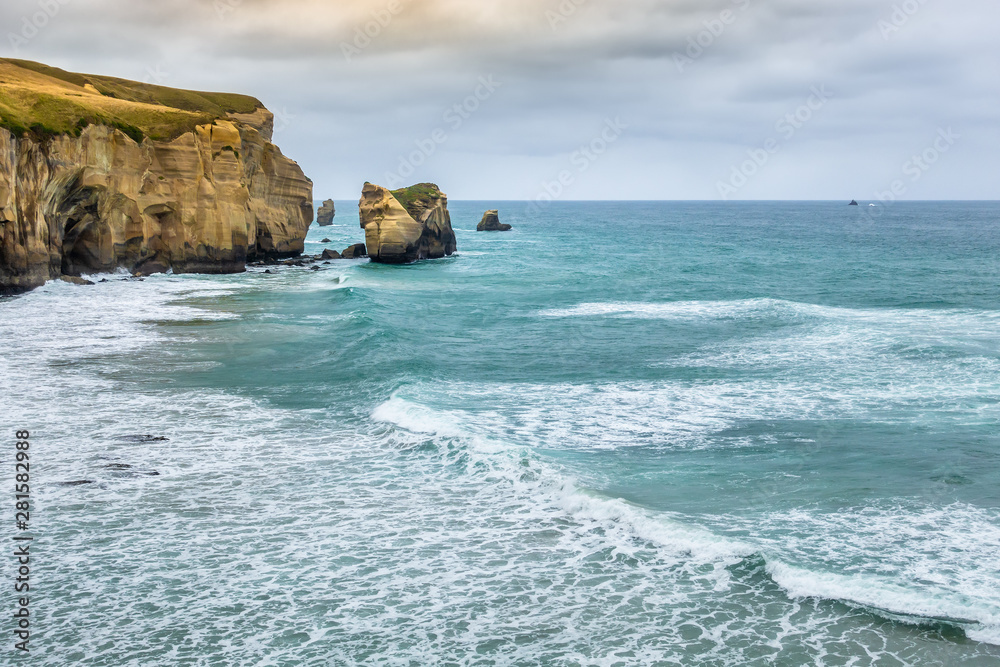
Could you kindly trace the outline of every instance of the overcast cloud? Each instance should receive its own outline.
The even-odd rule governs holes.
[[[186,88],[240,92],[259,97],[279,118],[275,141],[315,180],[317,198],[356,199],[365,180],[391,185],[394,173],[407,182],[434,181],[454,199],[532,199],[548,189],[567,199],[872,199],[898,179],[906,183],[905,199],[1000,199],[995,161],[1000,151],[1000,40],[996,39],[1000,11],[995,0],[342,0],[161,0],[155,3],[102,0],[4,0],[2,54],[45,62],[68,70],[106,74]],[[37,23],[45,23],[29,40],[21,38]]]

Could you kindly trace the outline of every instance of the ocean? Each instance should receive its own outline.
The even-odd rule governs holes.
[[[454,257],[399,267],[337,260],[320,268],[274,267],[231,276],[159,275],[139,281],[115,274],[88,288],[58,283],[0,302],[2,397],[8,444],[0,450],[6,498],[12,498],[14,430],[30,428],[32,460],[32,663],[48,665],[781,665],[1000,665],[1000,204],[941,202],[849,207],[843,202],[670,203],[642,202],[451,202],[459,249]],[[333,227],[310,229],[308,253],[363,241],[353,202],[344,202]],[[476,233],[484,209],[497,207],[512,233]],[[4,582],[14,580],[13,558],[4,558]]]

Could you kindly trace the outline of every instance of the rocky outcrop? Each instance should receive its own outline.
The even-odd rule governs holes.
[[[306,232],[312,220],[312,184],[296,163],[285,157],[270,141],[274,115],[260,107],[254,113],[234,113],[199,124],[173,138],[155,140],[134,128],[124,130],[103,122],[81,123],[76,131],[63,133],[21,132],[0,128],[0,291],[10,293],[31,289],[50,279],[120,269],[144,275],[156,272],[234,273],[244,271],[247,260],[301,255]],[[111,99],[118,107],[143,106]],[[56,93],[71,86],[57,82]]]
[[[447,198],[435,184],[422,184],[391,192],[383,187],[366,182],[360,203],[361,226],[365,231],[368,254],[374,262],[397,264],[444,257],[452,254],[458,249],[447,206]]]
[[[335,205],[334,200],[325,200],[317,213],[317,224],[320,226],[331,226],[335,217]]]
[[[485,213],[482,220],[477,227],[477,231],[510,231],[513,227],[509,224],[502,224],[499,219],[498,210],[490,210]]]
[[[322,260],[330,260],[341,259],[342,255],[338,252],[330,249],[325,249],[319,258]]]
[[[350,259],[363,258],[368,256],[368,252],[365,244],[355,244],[345,249],[341,254],[342,259]]]

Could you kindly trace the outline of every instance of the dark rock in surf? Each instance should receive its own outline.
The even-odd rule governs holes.
[[[334,250],[326,249],[322,254],[320,258],[322,260],[330,260],[341,259],[341,254]]]
[[[342,259],[350,259],[363,258],[368,256],[366,245],[367,244],[361,243],[350,246],[341,253]]]
[[[477,227],[477,231],[510,231],[513,227],[509,224],[501,223],[499,219],[498,210],[490,210],[485,213],[481,221]]]
[[[74,285],[83,286],[87,286],[94,285],[95,283],[80,277],[65,275],[60,276],[60,280]]]

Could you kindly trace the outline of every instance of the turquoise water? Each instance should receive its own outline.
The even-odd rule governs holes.
[[[1000,641],[1000,204],[913,203],[872,211],[836,203],[555,203],[536,211],[517,203],[498,204],[511,234],[476,234],[475,225],[492,202],[452,202],[459,254],[402,268],[339,260],[316,270],[286,267],[236,276],[164,276],[78,287],[59,283],[0,303],[2,398],[10,428],[32,428],[37,544],[34,657],[39,664],[144,665],[999,665]],[[308,251],[344,247],[363,238],[355,217],[341,212],[334,227],[311,229]]]

